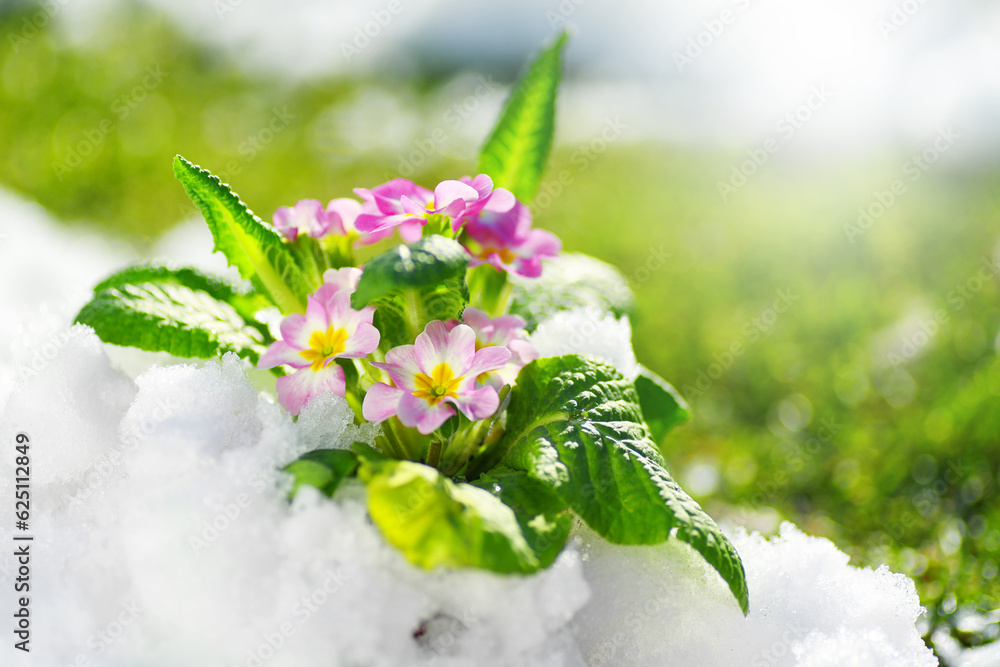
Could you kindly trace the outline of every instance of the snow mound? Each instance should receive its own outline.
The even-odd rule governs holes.
[[[558,313],[540,323],[529,338],[543,358],[568,354],[590,355],[614,365],[626,378],[633,379],[638,375],[638,366],[631,343],[631,327],[627,317],[617,318],[612,314],[603,312],[595,307],[575,309]]]
[[[17,385],[3,415],[0,438],[8,444],[19,431],[31,436],[33,490],[32,569],[33,651],[29,658],[3,642],[3,665],[218,665],[251,667],[331,664],[400,665],[933,665],[913,625],[920,608],[911,581],[886,570],[858,570],[829,541],[806,537],[789,524],[771,541],[738,530],[732,535],[748,569],[752,610],[744,619],[720,578],[683,543],[628,548],[607,544],[582,526],[553,568],[529,577],[504,577],[478,571],[426,572],[413,567],[381,539],[366,517],[361,487],[351,483],[333,502],[307,490],[288,503],[289,480],[279,467],[316,446],[345,447],[355,440],[372,441],[372,428],[355,426],[344,401],[333,396],[312,404],[296,422],[252,385],[249,367],[231,354],[217,362],[151,368],[133,381],[116,369],[93,332],[77,326],[49,362]],[[16,568],[11,549],[0,550],[0,586],[9,587]],[[11,498],[13,455],[0,460],[0,497]],[[11,545],[12,502],[0,504],[0,542]],[[14,614],[13,595],[0,596],[0,615]]]

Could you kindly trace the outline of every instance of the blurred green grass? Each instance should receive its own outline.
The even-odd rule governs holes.
[[[977,271],[996,253],[1000,174],[987,171],[931,171],[852,244],[843,227],[896,177],[906,156],[887,155],[862,165],[770,165],[723,203],[715,187],[741,156],[622,141],[586,160],[573,144],[557,147],[547,182],[551,196],[562,172],[570,175],[560,194],[535,201],[536,224],[560,234],[567,249],[590,253],[620,267],[638,295],[633,337],[638,359],[675,383],[695,405],[695,419],[661,444],[678,477],[714,515],[773,530],[775,512],[814,534],[829,537],[862,564],[887,564],[914,577],[933,624],[954,624],[956,608],[997,608],[1000,528],[996,479],[1000,464],[1000,365],[995,354],[1000,312],[996,275],[976,283]],[[117,18],[85,45],[68,46],[48,29],[0,53],[0,185],[41,203],[62,221],[91,221],[143,248],[194,211],[173,178],[169,160],[177,152],[223,175],[262,217],[302,197],[329,199],[384,181],[400,160],[392,151],[361,154],[334,127],[338,109],[356,99],[365,86],[331,79],[298,85],[241,72],[234,63],[189,41],[154,15],[137,10]],[[473,161],[441,158],[413,178],[426,184],[472,170]],[[31,6],[0,13],[0,35],[20,31]],[[417,100],[441,81],[399,82]],[[996,626],[984,634],[952,634],[970,645],[993,638]],[[153,85],[149,66],[167,73]]]

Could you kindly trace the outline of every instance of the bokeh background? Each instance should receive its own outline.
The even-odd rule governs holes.
[[[525,58],[564,28],[572,31],[551,168],[534,207],[535,223],[560,235],[567,249],[589,253],[620,267],[635,289],[634,342],[638,359],[675,383],[694,406],[695,419],[660,444],[682,484],[717,517],[769,533],[785,518],[834,541],[860,565],[886,564],[913,577],[928,612],[922,628],[943,659],[998,637],[1000,497],[1000,292],[1000,6],[985,0],[754,0],[704,1],[516,0],[491,4],[437,1],[49,0],[43,3],[0,1],[0,188],[41,205],[68,227],[114,238],[144,257],[166,233],[197,215],[171,174],[170,159],[178,152],[224,177],[262,217],[301,198],[333,199],[402,175],[426,184],[467,174]]]

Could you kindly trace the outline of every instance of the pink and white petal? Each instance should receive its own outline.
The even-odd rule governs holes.
[[[326,209],[332,227],[337,224],[339,233],[346,234],[354,229],[354,223],[356,219],[362,212],[362,204],[354,199],[348,198],[338,198],[329,202]]]
[[[398,415],[401,422],[408,427],[416,427],[419,432],[425,435],[430,434],[455,414],[455,410],[444,401],[435,406],[431,406],[426,400],[414,397],[411,393],[404,393],[398,404]]]
[[[300,349],[309,349],[309,339],[315,331],[325,332],[329,326],[329,321],[325,304],[309,295],[306,315],[294,314],[290,315],[281,322],[280,329],[284,340],[291,345]]]
[[[429,214],[425,204],[422,204],[405,195],[400,198],[399,203],[404,213],[408,215],[422,218]]]
[[[516,197],[508,190],[502,188],[498,188],[492,191],[487,202],[484,207],[497,212],[505,213],[511,210],[517,202]]]
[[[440,207],[446,206],[456,201],[462,201],[465,203],[470,203],[480,200],[480,193],[472,186],[457,180],[445,180],[438,184],[434,191],[434,198],[435,206]]]
[[[345,351],[338,356],[349,358],[357,358],[364,357],[370,354],[378,347],[380,339],[380,334],[378,330],[370,324],[364,323],[359,323],[355,331],[351,334],[346,342]]]
[[[362,270],[354,267],[347,267],[338,269],[327,269],[323,274],[324,283],[335,286],[336,290],[345,289],[353,292],[356,288],[362,274]]]
[[[452,403],[468,417],[473,420],[484,419],[493,415],[499,406],[499,398],[497,390],[491,386],[486,386],[469,393],[463,394],[457,399],[447,399]]]
[[[541,260],[537,257],[529,258],[518,258],[511,269],[511,272],[525,278],[538,278],[542,273],[542,265]]]
[[[427,324],[423,332],[416,337],[415,344],[415,356],[421,370],[429,375],[437,365],[448,360],[448,351],[450,339],[450,332],[446,324],[442,321],[435,320]],[[453,331],[458,330],[462,324],[450,330]],[[466,325],[465,329],[472,331]]]
[[[352,318],[353,310],[350,305],[351,299],[351,292],[347,290],[337,290],[327,304],[327,314],[329,319],[330,325],[336,328],[346,328]]]
[[[414,345],[402,345],[387,351],[385,362],[373,362],[373,365],[386,371],[396,386],[409,391],[416,391],[414,376],[421,371],[416,355]]]
[[[518,315],[508,314],[496,318],[492,321],[495,328],[498,333],[503,332],[503,336],[517,337],[523,334],[523,330],[527,324],[524,318]]]
[[[524,340],[513,340],[508,343],[507,348],[512,352],[512,361],[522,366],[536,359],[540,356],[538,351],[530,341]]]
[[[290,375],[278,378],[276,388],[279,401],[291,414],[298,415],[306,404],[316,396],[326,393],[333,393],[343,397],[346,392],[345,376],[342,368],[335,363],[330,363],[318,372],[306,367]]]
[[[362,415],[365,420],[372,422],[381,422],[396,414],[400,398],[405,394],[402,390],[383,383],[375,383],[367,392],[362,403]]]
[[[478,338],[487,335],[488,330],[492,328],[494,321],[483,311],[471,306],[467,306],[462,313],[462,320],[475,331]]]
[[[434,213],[443,215],[450,218],[459,218],[464,212],[466,208],[466,202],[461,199],[457,199],[444,206],[436,209]]]
[[[359,232],[366,233],[374,233],[383,229],[383,220],[387,217],[379,213],[363,213],[356,218],[355,223],[355,227]]]
[[[486,174],[479,174],[468,183],[471,187],[477,191],[480,199],[483,199],[490,195],[493,190],[493,180]]]
[[[516,249],[518,254],[548,258],[556,257],[561,251],[561,242],[557,236],[545,230],[535,229],[530,231],[524,240]]]
[[[328,311],[334,297],[339,290],[338,286],[326,282],[311,296],[318,301],[323,304]]]
[[[423,221],[417,222],[410,218],[407,220],[400,223],[398,228],[400,235],[405,243],[414,243],[421,238],[423,230]]]
[[[310,362],[301,356],[301,350],[294,347],[282,340],[271,344],[259,360],[257,366],[258,369],[268,369],[283,365],[288,365],[298,368],[303,368],[310,365]]]
[[[500,369],[508,364],[512,356],[510,350],[505,347],[497,346],[487,346],[476,352],[473,361],[462,375],[477,376],[483,373]]]

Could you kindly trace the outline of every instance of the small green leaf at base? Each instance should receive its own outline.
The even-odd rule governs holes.
[[[505,468],[501,466],[482,476],[473,484],[490,492],[513,510],[523,534],[539,560],[541,567],[547,567],[553,563],[565,545],[574,521],[565,503],[546,485],[533,479],[524,473]]]
[[[568,36],[564,32],[554,44],[543,51],[516,84],[505,104],[498,123],[481,151],[478,171],[489,175],[494,180],[494,186],[508,189],[521,201],[530,202],[537,190],[545,168],[554,133],[556,96],[561,74],[561,53]]]
[[[659,443],[674,428],[690,420],[691,414],[688,404],[672,386],[654,372],[640,365],[639,373],[634,382],[645,421],[650,430],[653,441]]]
[[[363,459],[358,476],[366,485],[369,514],[387,541],[400,550],[411,563],[427,569],[438,567],[476,567],[502,573],[528,573],[539,569],[539,561],[522,534],[513,510],[485,490],[463,483],[454,483],[429,466],[408,461]]]
[[[337,449],[322,449],[308,452],[282,469],[294,477],[294,485],[290,495],[294,497],[302,486],[306,485],[315,487],[328,498],[333,496],[340,484],[358,468],[358,456],[353,451]]]
[[[550,487],[558,497],[598,533],[615,544],[656,544],[675,536],[695,548],[723,577],[745,614],[748,609],[748,595],[744,570],[738,553],[713,520],[672,478],[644,423],[636,388],[611,366],[597,360],[574,355],[535,360],[521,370],[507,412],[507,431],[500,445],[507,453],[502,463]]]

